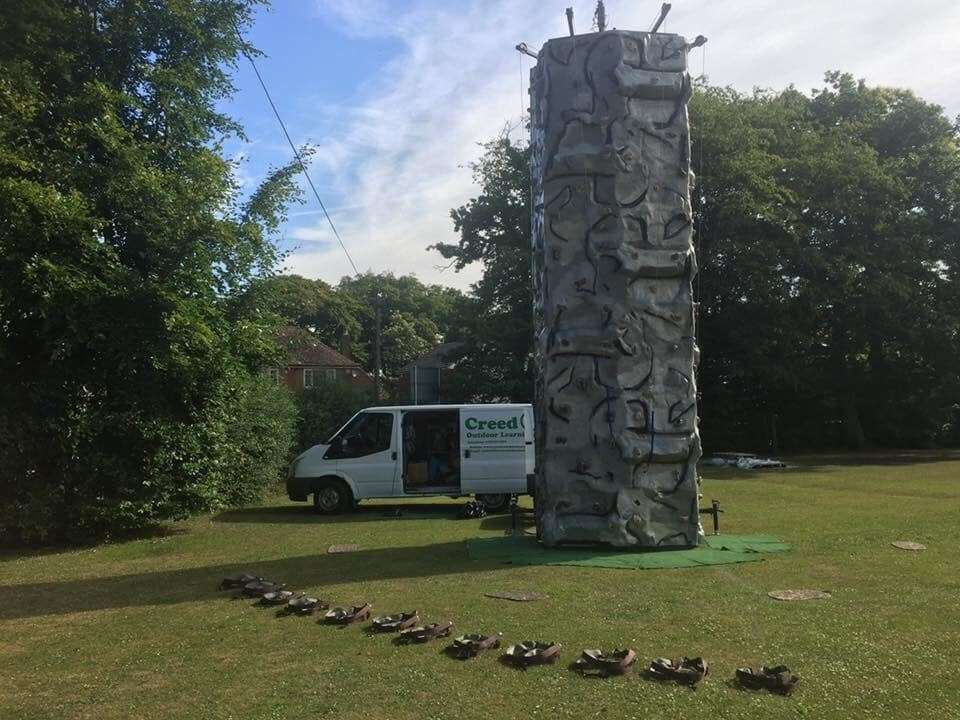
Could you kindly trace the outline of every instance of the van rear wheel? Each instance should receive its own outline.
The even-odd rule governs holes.
[[[511,498],[510,494],[476,494],[475,499],[482,504],[488,513],[501,513],[506,511],[510,503]]]
[[[336,480],[329,480],[320,483],[314,493],[313,498],[314,511],[321,514],[336,514],[344,512],[352,506],[353,502],[352,494],[349,489],[343,482]]]

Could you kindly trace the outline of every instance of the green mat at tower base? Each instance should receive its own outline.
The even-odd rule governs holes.
[[[604,547],[545,548],[532,536],[467,539],[468,556],[473,560],[497,561],[520,565],[560,565],[631,569],[657,569],[682,568],[759,561],[763,554],[789,551],[790,547],[775,537],[763,535],[721,535],[706,537],[706,544],[690,549],[634,550],[621,550]]]

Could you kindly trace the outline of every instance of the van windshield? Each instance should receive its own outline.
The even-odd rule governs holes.
[[[373,412],[358,414],[352,419],[337,433],[329,441],[330,447],[325,457],[349,458],[359,457],[388,450],[391,446],[393,423],[393,415],[389,413],[380,413]]]

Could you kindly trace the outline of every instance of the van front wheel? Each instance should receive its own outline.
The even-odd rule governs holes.
[[[320,483],[313,495],[313,504],[316,512],[322,514],[337,514],[343,512],[351,507],[353,503],[352,494],[345,484],[336,480],[331,480]]]
[[[500,513],[506,511],[510,503],[511,498],[510,494],[476,494],[475,499],[482,504],[488,513]]]

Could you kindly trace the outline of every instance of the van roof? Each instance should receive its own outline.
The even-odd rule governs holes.
[[[463,408],[504,409],[514,409],[531,407],[530,403],[512,403],[490,404],[475,403],[471,404],[436,404],[414,405],[377,406],[364,408],[363,411],[394,411],[399,410],[403,411],[416,410],[451,410]]]

